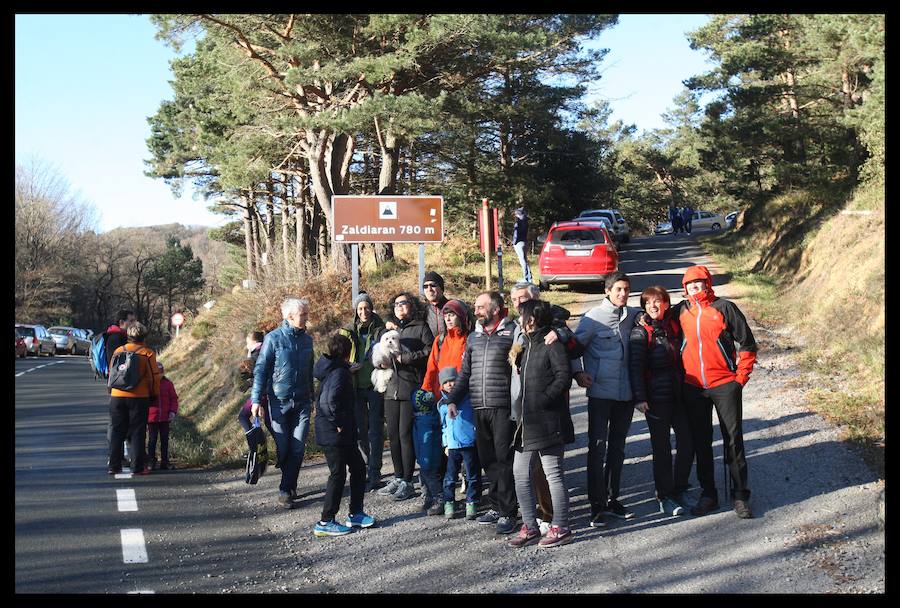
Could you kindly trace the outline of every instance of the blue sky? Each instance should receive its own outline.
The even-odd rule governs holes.
[[[178,222],[184,224],[221,225],[225,218],[205,211],[206,203],[188,195],[176,200],[163,182],[143,176],[143,160],[149,156],[145,143],[150,131],[146,118],[156,112],[161,100],[171,98],[169,62],[176,54],[155,37],[148,16],[112,15],[15,15],[15,162],[26,162],[35,156],[56,167],[80,196],[98,209],[103,232],[119,226],[140,226]],[[659,114],[669,109],[673,97],[682,89],[681,81],[708,69],[702,53],[690,50],[684,34],[708,21],[704,15],[621,15],[617,26],[602,33],[596,43],[610,50],[604,63],[602,79],[591,88],[591,94],[611,100],[613,117],[647,130],[663,126]]]

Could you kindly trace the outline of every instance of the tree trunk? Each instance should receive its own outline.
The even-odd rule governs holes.
[[[308,157],[310,169],[310,177],[316,198],[324,214],[327,228],[325,235],[327,239],[327,232],[331,232],[333,215],[331,203],[333,192],[330,185],[329,172],[326,166],[326,159],[331,149],[329,145],[329,133],[324,129],[319,132],[307,131],[307,141],[309,142]],[[350,273],[349,247],[344,245],[332,247],[333,253],[332,260],[335,267],[339,272]]]
[[[267,184],[268,190],[266,202],[266,220],[265,224],[266,248],[266,257],[268,265],[272,263],[275,253],[275,210],[273,186],[272,180],[269,180]]]
[[[257,276],[254,252],[250,205],[248,201],[243,208],[244,212],[243,218],[245,247],[248,276],[248,280],[256,280]]]
[[[397,194],[397,175],[399,168],[399,147],[396,135],[389,127],[379,141],[381,152],[381,167],[379,177],[379,184],[378,195]],[[376,266],[394,258],[393,247],[391,243],[373,243]]]

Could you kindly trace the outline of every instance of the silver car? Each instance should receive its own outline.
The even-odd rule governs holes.
[[[49,332],[54,339],[58,351],[76,355],[80,354],[85,355],[89,354],[91,344],[84,334],[84,330],[77,328],[65,326],[55,326],[49,328]]]
[[[721,214],[704,211],[694,211],[691,223],[691,230],[704,230],[708,229],[714,231],[722,229],[726,224],[724,216]]]
[[[40,356],[42,354],[46,354],[49,356],[55,356],[57,349],[54,339],[44,326],[40,325],[22,324],[16,324],[15,329],[24,338],[28,355]]]
[[[614,210],[608,209],[591,209],[580,212],[574,221],[583,220],[595,220],[601,218],[606,219],[610,227],[609,233],[613,240],[617,245],[625,241],[623,234],[622,224],[618,222]]]

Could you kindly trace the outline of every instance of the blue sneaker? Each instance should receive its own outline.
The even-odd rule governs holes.
[[[329,522],[318,522],[314,528],[314,535],[318,537],[335,536],[339,536],[346,535],[352,532],[352,528],[340,524],[333,520]]]
[[[373,526],[376,522],[375,518],[362,512],[348,515],[346,522],[346,527],[354,527],[367,528]]]

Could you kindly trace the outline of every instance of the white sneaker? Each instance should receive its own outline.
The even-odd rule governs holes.
[[[550,523],[543,520],[539,518],[536,518],[540,532],[541,536],[545,536],[550,528]]]

